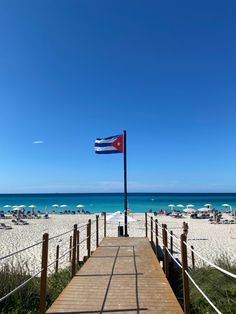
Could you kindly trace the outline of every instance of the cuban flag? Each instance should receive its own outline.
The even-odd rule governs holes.
[[[119,135],[113,136],[110,137],[101,139],[102,138],[97,138],[95,142],[95,153],[98,154],[108,154],[119,153],[123,153],[123,134]]]

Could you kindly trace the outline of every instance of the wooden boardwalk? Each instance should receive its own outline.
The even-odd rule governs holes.
[[[183,312],[164,274],[160,265],[155,256],[147,238],[106,238],[101,242],[100,246],[87,261],[49,309],[46,313],[65,313],[69,314],[96,313],[148,314],[160,313],[169,314],[178,314]]]

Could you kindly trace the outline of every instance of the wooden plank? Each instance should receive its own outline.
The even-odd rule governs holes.
[[[79,314],[84,313],[123,313],[131,314],[135,313],[146,314],[162,313],[166,314],[173,313],[178,314],[183,312],[175,296],[149,243],[147,238],[131,238],[121,237],[119,238],[105,238],[100,245],[75,276],[54,303],[48,310],[47,313],[75,313]]]

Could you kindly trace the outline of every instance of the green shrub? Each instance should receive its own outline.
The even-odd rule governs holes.
[[[39,313],[39,302],[40,278],[34,278],[22,288],[14,293],[8,298],[1,302],[0,311],[1,314],[35,314]],[[23,266],[19,264],[16,266],[10,265],[9,264],[3,266],[0,270],[0,298],[2,297],[31,277],[29,274],[29,271],[27,265]],[[47,304],[47,308],[54,301],[71,279],[71,273],[68,267],[67,269],[59,270],[58,273],[49,274],[47,284],[47,294],[46,298]]]
[[[214,268],[206,266],[196,269],[190,273],[192,277],[203,291],[217,308],[224,314],[231,314],[236,313],[236,280],[226,275]],[[190,281],[190,291],[191,313],[201,314],[212,313],[216,313],[215,311],[196,288]],[[230,264],[227,258],[222,258],[218,260],[217,259],[216,264],[222,268],[232,273],[236,274],[236,267]]]

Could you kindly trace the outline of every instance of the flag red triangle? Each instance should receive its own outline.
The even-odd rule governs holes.
[[[121,152],[123,152],[123,135],[120,135],[112,144],[113,148],[114,147]]]

